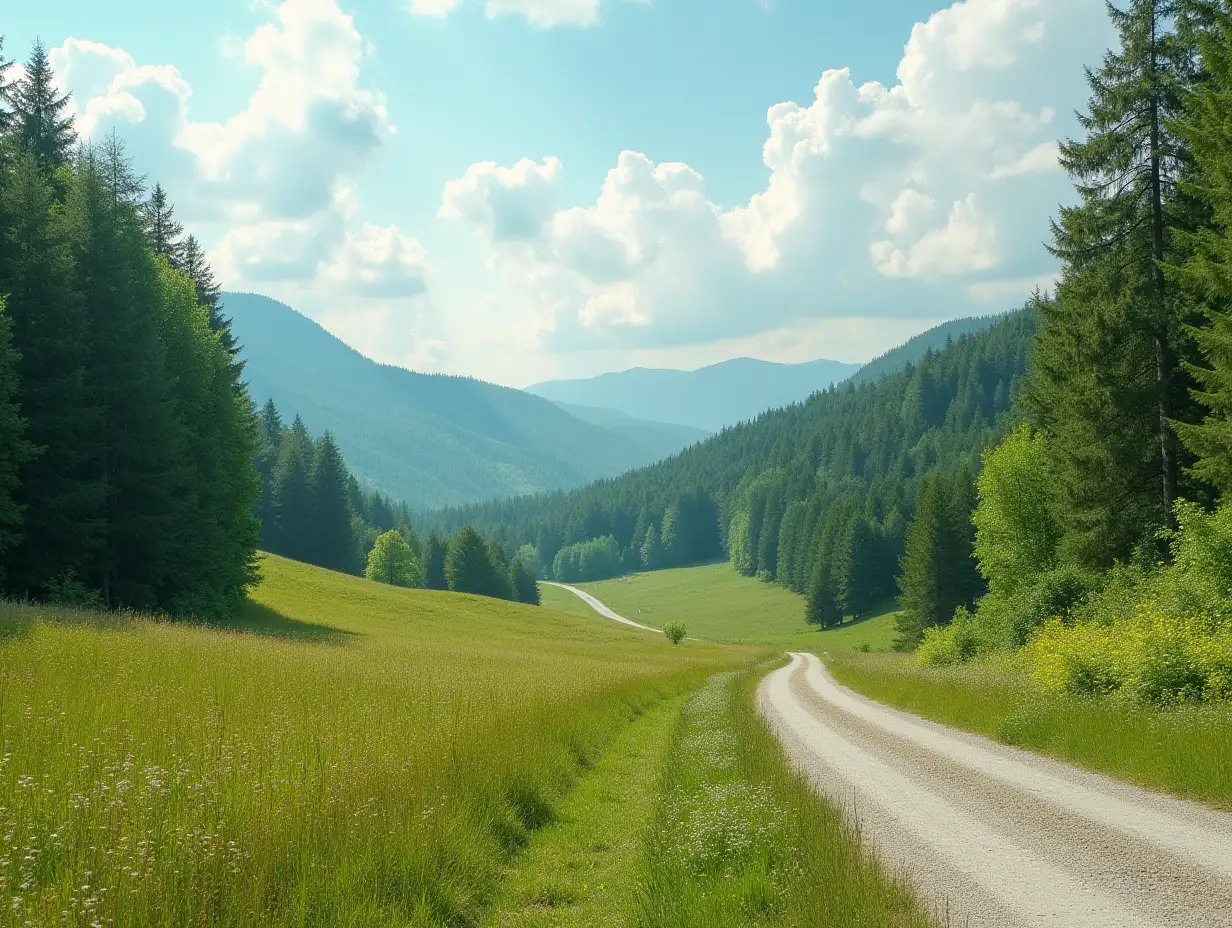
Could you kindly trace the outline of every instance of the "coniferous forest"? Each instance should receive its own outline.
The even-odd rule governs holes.
[[[198,241],[183,228],[163,187],[145,188],[114,134],[98,145],[79,141],[44,46],[34,46],[20,81],[9,81],[10,66],[0,42],[0,583],[10,597],[209,617],[231,613],[257,578],[257,548],[339,571],[365,574],[378,538],[394,531],[423,567],[395,574],[398,583],[537,601],[538,592],[520,560],[511,565],[496,545],[481,545],[490,569],[446,578],[446,558],[459,539],[418,542],[404,507],[359,486],[329,433],[314,440],[297,417],[285,425],[272,403],[254,411],[229,323],[220,310],[220,291]]]

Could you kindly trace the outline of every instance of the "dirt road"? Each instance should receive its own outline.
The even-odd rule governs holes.
[[[815,656],[796,654],[790,665],[768,676],[759,690],[759,705],[795,761],[823,791],[852,814],[876,851],[892,868],[904,870],[951,925],[978,928],[1036,926],[1063,928],[1232,928],[1232,816],[1152,793],[888,709],[837,685]]]
[[[579,588],[565,584],[544,581],[544,585],[556,587],[567,591],[577,596],[590,606],[595,612],[604,617],[631,627],[661,635],[661,630],[646,626],[625,618],[616,613],[602,602]]]

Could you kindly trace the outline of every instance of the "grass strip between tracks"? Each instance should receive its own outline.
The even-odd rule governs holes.
[[[841,925],[850,928],[930,926],[911,890],[891,877],[874,861],[841,813],[812,789],[803,776],[792,770],[780,746],[754,704],[755,687],[770,667],[765,666],[718,674],[684,705],[674,736],[674,747],[664,770],[660,801],[649,835],[636,900],[636,924],[642,928],[723,928],[730,926],[793,926]]]

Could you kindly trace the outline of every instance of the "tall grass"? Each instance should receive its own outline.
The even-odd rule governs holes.
[[[998,655],[958,667],[922,667],[909,655],[861,655],[835,652],[823,655],[831,672],[840,682],[869,697],[939,722],[981,734],[1006,743],[1035,750],[1160,791],[1232,809],[1232,704],[1157,706],[1117,698],[1075,697],[1044,693],[1033,685],[1012,654]]]
[[[719,674],[685,704],[665,771],[661,804],[650,834],[639,887],[639,924],[644,928],[725,928],[739,926],[843,926],[849,928],[933,925],[921,912],[910,890],[889,877],[863,849],[857,835],[837,811],[790,768],[777,741],[754,706],[754,688],[767,668]]]
[[[475,924],[511,856],[551,817],[557,798],[626,721],[663,696],[688,690],[716,669],[748,656],[699,646],[674,649],[656,636],[630,634],[617,626],[494,601],[388,588],[269,557],[255,605],[235,624],[252,632],[2,607],[0,648],[0,925],[426,926]]]

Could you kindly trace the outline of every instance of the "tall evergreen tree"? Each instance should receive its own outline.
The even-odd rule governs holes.
[[[103,528],[103,478],[97,467],[97,443],[103,412],[87,381],[91,324],[78,282],[71,241],[74,230],[64,211],[55,208],[52,187],[30,153],[21,151],[9,164],[0,198],[0,292],[7,292],[14,342],[20,347],[18,398],[37,455],[23,467],[18,499],[25,512],[22,542],[4,558],[7,588],[18,597],[42,595],[49,580],[72,573],[85,580],[95,556]]]
[[[36,39],[26,65],[24,77],[14,85],[10,93],[19,134],[24,147],[33,154],[42,170],[49,172],[67,164],[77,138],[72,115],[66,112],[71,94],[57,94],[49,55],[42,41]]]
[[[1172,0],[1132,0],[1124,11],[1109,4],[1109,14],[1119,35],[1119,48],[1108,53],[1099,69],[1087,72],[1091,95],[1088,113],[1079,116],[1087,137],[1062,143],[1062,164],[1075,180],[1081,203],[1062,209],[1055,225],[1053,251],[1065,264],[1056,299],[1039,301],[1043,322],[1027,399],[1032,415],[1047,437],[1054,470],[1064,491],[1068,549],[1072,556],[1095,567],[1127,555],[1151,525],[1170,524],[1178,486],[1178,461],[1170,420],[1190,418],[1190,403],[1179,359],[1189,353],[1179,321],[1187,313],[1182,294],[1164,275],[1164,263],[1175,255],[1177,232],[1194,222],[1193,205],[1177,187],[1190,168],[1186,144],[1171,128],[1196,72],[1194,49],[1177,31],[1178,4]]]
[[[161,185],[157,183],[142,207],[142,216],[146,233],[152,250],[155,254],[164,258],[174,268],[180,269],[182,247],[179,239],[183,232],[183,226],[174,218],[174,208]],[[198,294],[199,301],[204,302]]]
[[[428,589],[444,591],[449,589],[449,583],[446,572],[446,564],[449,547],[449,543],[437,533],[431,533],[428,538],[425,547],[426,584]]]
[[[522,560],[516,560],[512,567],[512,579],[516,601],[530,605],[541,605],[541,594],[536,576]]]
[[[110,605],[155,608],[179,554],[174,543],[184,507],[191,504],[185,460],[186,427],[175,415],[173,388],[154,311],[160,299],[158,272],[149,257],[139,221],[137,199],[140,189],[119,143],[113,136],[102,148],[84,152],[69,199],[79,290],[85,306],[90,350],[86,373],[87,390],[103,412],[89,448],[94,477],[103,484],[103,532],[91,578]]]
[[[272,399],[268,399],[260,412],[256,454],[254,464],[260,480],[261,489],[256,513],[260,526],[261,543],[265,550],[272,551],[278,542],[277,509],[274,488],[275,473],[280,459],[280,450],[283,427],[280,415]]]
[[[1206,77],[1186,100],[1186,114],[1178,124],[1179,133],[1192,152],[1196,173],[1187,190],[1209,210],[1211,224],[1181,237],[1187,261],[1174,269],[1176,277],[1202,306],[1208,325],[1189,329],[1201,350],[1202,362],[1188,365],[1197,385],[1193,395],[1207,411],[1201,423],[1177,422],[1180,437],[1195,457],[1193,473],[1225,494],[1232,492],[1232,314],[1228,309],[1232,304],[1232,120],[1232,11],[1226,3],[1202,3],[1203,27],[1195,30]]]
[[[473,528],[466,527],[454,538],[449,547],[445,564],[445,570],[449,589],[454,592],[491,596],[497,585],[494,576],[494,569],[488,547]]]
[[[880,574],[884,566],[880,561],[881,541],[862,511],[856,511],[850,521],[840,541],[835,558],[835,568],[837,575],[838,603],[843,613],[857,618],[865,615],[879,600],[883,582]]]
[[[273,505],[275,517],[274,551],[295,560],[310,561],[313,553],[313,521],[310,482],[314,453],[313,443],[301,418],[297,415],[280,440],[279,457],[273,480]]]
[[[21,537],[22,508],[17,496],[23,465],[33,457],[35,449],[25,438],[26,423],[22,418],[17,402],[18,390],[18,354],[12,344],[12,325],[5,308],[4,298],[0,295],[0,554],[12,548]]]
[[[6,132],[13,123],[13,116],[11,108],[14,85],[9,76],[13,63],[4,56],[4,36],[0,34],[0,134]]]
[[[225,347],[233,354],[238,353],[239,347],[236,343],[231,328],[231,321],[222,314],[221,297],[221,288],[215,279],[204,252],[196,238],[191,234],[181,243],[179,255],[179,268],[194,282],[198,299],[201,304],[207,307],[211,327],[219,334]]]
[[[647,570],[657,570],[663,565],[664,555],[657,528],[652,522],[645,532],[643,543],[639,554],[641,566]]]
[[[352,514],[347,487],[348,474],[340,452],[330,433],[326,431],[321,439],[316,445],[310,479],[310,500],[312,553],[310,561],[320,566],[339,571],[350,571],[354,569],[354,541],[352,531]]]

